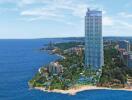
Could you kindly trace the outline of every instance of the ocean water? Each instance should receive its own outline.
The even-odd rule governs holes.
[[[72,96],[63,94],[55,93],[48,93],[37,90],[29,90],[28,83],[28,79],[29,81],[38,70],[39,67],[45,64],[47,64],[60,58],[55,55],[50,55],[47,53],[38,51],[38,49],[42,47],[51,41],[56,42],[68,41],[70,40],[52,39],[37,39],[35,40],[0,40],[0,100],[132,100],[132,92],[124,91],[101,90],[93,90],[85,91],[78,93],[76,94],[78,95]]]

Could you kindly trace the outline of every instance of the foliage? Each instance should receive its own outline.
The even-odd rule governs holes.
[[[62,50],[68,49],[74,47],[78,46],[79,45],[83,45],[85,43],[81,42],[67,42],[65,43],[60,43],[54,44],[54,46],[60,48]]]
[[[109,47],[109,48],[104,49],[105,60],[105,64],[102,68],[102,74],[100,80],[99,84],[100,83],[102,85],[106,84],[105,85],[107,86],[111,84],[113,84],[118,83],[117,82],[113,81],[115,80],[118,80],[118,82],[119,83],[124,84],[126,83],[127,79],[127,77],[126,70],[123,70],[127,67],[122,63],[124,62],[120,60],[122,59],[120,59],[118,50],[113,47]]]
[[[64,59],[60,59],[58,60],[59,64],[61,64],[63,67],[63,73],[62,73],[58,75],[56,75],[48,74],[48,77],[43,76],[44,73],[46,73],[42,70],[45,68],[41,68],[41,74],[38,72],[32,80],[33,87],[34,86],[39,86],[37,85],[41,86],[40,85],[44,86],[43,84],[47,83],[45,82],[49,82],[52,84],[45,86],[48,87],[50,89],[67,89],[72,86],[76,84],[76,83],[80,77],[82,75],[79,73],[83,73],[85,70],[82,62],[84,62],[84,53],[83,53],[79,55],[78,55],[75,53],[70,54],[68,53],[63,53],[63,50],[75,46],[82,44],[81,42],[71,42],[67,43],[60,43],[55,45],[60,49],[61,47],[61,51],[59,51],[60,54],[66,58]],[[84,52],[83,50],[82,52]]]
[[[70,42],[66,43],[58,43],[54,45],[59,48],[59,51],[56,53],[60,54],[66,58],[57,60],[63,67],[63,73],[56,75],[54,75],[47,73],[47,76],[43,75],[45,74],[45,72],[44,68],[41,69],[41,73],[38,72],[34,77],[33,79],[28,82],[34,87],[37,86],[46,86],[46,88],[51,89],[67,89],[72,86],[76,85],[78,81],[82,76],[86,78],[86,79],[89,78],[95,79],[94,82],[96,81],[99,83],[97,84],[101,86],[105,86],[110,87],[108,86],[114,87],[118,87],[124,85],[127,81],[127,75],[131,76],[132,78],[132,70],[131,68],[127,68],[123,62],[120,58],[120,55],[117,49],[114,48],[115,44],[112,45],[107,48],[104,48],[104,61],[105,63],[103,67],[102,65],[102,72],[101,76],[99,75],[97,75],[97,71],[93,70],[89,67],[89,68],[84,67],[84,49],[80,55],[78,55],[75,53],[70,53],[72,54],[66,53],[64,53],[64,50],[67,49],[80,45],[84,45],[84,43],[80,42]],[[88,82],[87,82],[83,84],[93,84]],[[49,83],[51,84],[46,84]],[[98,81],[96,80],[100,80]]]

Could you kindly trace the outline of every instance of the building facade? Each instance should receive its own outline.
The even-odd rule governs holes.
[[[121,41],[118,42],[119,46],[119,49],[125,49],[128,53],[130,50],[130,42],[125,40]]]
[[[132,68],[132,52],[123,52],[123,54],[121,55],[123,55],[122,59],[125,65],[128,67]]]
[[[118,41],[119,49],[118,49],[120,53],[121,59],[123,62],[127,67],[131,67],[132,69],[132,51],[130,50],[131,46],[129,41],[123,40],[122,41]]]
[[[100,66],[101,68],[104,64],[104,60],[103,45],[102,30],[102,11],[98,11],[90,10],[88,9],[86,13],[85,20],[85,66],[90,66],[94,69],[100,69]]]
[[[51,62],[48,67],[48,69],[49,73],[53,74],[57,74],[55,75],[62,73],[63,72],[63,68],[62,65],[61,65],[57,62]]]
[[[132,68],[132,52],[129,52],[128,55],[128,65],[127,66],[131,68]]]

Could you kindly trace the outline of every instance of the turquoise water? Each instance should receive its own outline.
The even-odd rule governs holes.
[[[121,91],[101,90],[95,90],[85,91],[81,92],[74,96],[67,95],[55,93],[48,93],[37,90],[29,90],[28,84],[27,83],[33,76],[38,70],[38,68],[44,64],[48,64],[50,62],[60,58],[55,55],[50,55],[45,52],[39,52],[38,49],[39,48],[48,43],[49,43],[50,40],[48,39],[39,39],[37,40],[0,40],[0,100],[132,100],[132,92],[125,91]],[[56,39],[51,40],[54,42],[60,42],[65,41],[67,40]]]

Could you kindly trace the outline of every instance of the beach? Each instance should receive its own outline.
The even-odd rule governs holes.
[[[83,86],[78,86],[77,88],[77,86],[69,89],[67,90],[61,90],[57,89],[51,90],[45,90],[45,88],[41,87],[35,87],[34,89],[40,90],[46,92],[52,92],[64,94],[75,95],[76,95],[76,93],[88,90],[100,90],[98,89],[103,90],[101,89],[108,90],[119,90],[128,91],[132,91],[132,87],[131,89],[125,88],[116,88],[112,89],[114,88],[101,87],[86,85],[81,85]]]

